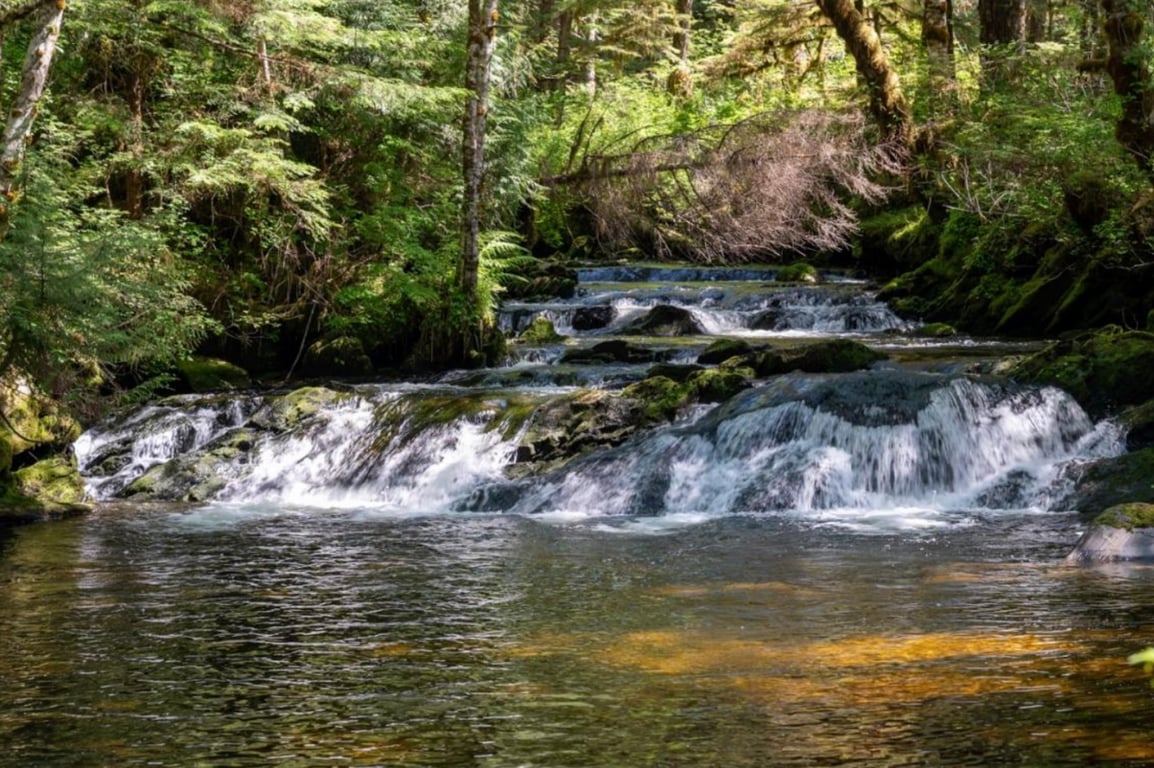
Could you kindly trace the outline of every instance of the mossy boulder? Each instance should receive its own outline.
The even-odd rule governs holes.
[[[180,362],[177,366],[177,375],[183,390],[194,393],[200,393],[244,389],[251,387],[250,375],[241,367],[220,359],[203,357],[196,357]]]
[[[552,321],[545,317],[540,316],[533,319],[529,326],[518,336],[518,342],[529,345],[542,345],[556,343],[566,338],[557,332]]]
[[[756,353],[749,362],[759,378],[768,377],[796,371],[811,373],[841,373],[862,370],[887,357],[859,342],[845,339],[835,339],[792,348],[772,350]]]
[[[241,455],[249,453],[258,438],[258,433],[250,429],[238,429],[227,433],[194,453],[181,456],[152,467],[125,488],[121,496],[138,501],[175,501],[202,502],[210,499],[227,485],[230,468]]]
[[[883,210],[864,217],[859,224],[859,235],[856,239],[854,254],[859,264],[873,273],[888,274],[915,268],[934,256],[938,249],[939,228],[932,220],[925,207],[921,205],[912,205],[907,207]]]
[[[745,371],[738,369],[718,369],[705,370],[694,374],[688,381],[688,394],[690,399],[702,403],[718,403],[726,401],[739,392],[751,386],[750,377]]]
[[[1154,447],[1154,399],[1126,410],[1119,415],[1118,420],[1127,431],[1126,440],[1126,446],[1128,451],[1137,451],[1145,448]]]
[[[573,364],[637,363],[650,363],[657,362],[665,356],[658,353],[653,350],[618,339],[611,339],[594,345],[588,348],[575,348],[567,350],[560,359],[560,363]]]
[[[1147,448],[1116,457],[1101,459],[1074,468],[1071,472],[1075,490],[1061,502],[1060,506],[1075,509],[1084,514],[1096,514],[1100,511],[1120,504],[1139,503],[1154,503],[1154,448]]]
[[[950,324],[940,323],[929,323],[921,326],[914,330],[913,335],[924,338],[931,338],[936,339],[952,337],[957,335],[957,330]]]
[[[627,386],[621,393],[623,397],[641,401],[649,420],[656,422],[673,419],[688,402],[688,382],[680,383],[664,376],[653,376]]]
[[[370,373],[374,368],[361,340],[352,336],[339,336],[337,337],[320,339],[310,344],[301,361],[301,368],[304,373],[317,376],[361,376]]]
[[[1067,557],[1067,562],[1075,564],[1084,563],[1154,559],[1154,504],[1144,503],[1129,503],[1110,507],[1097,517],[1076,544],[1073,550]]]
[[[719,364],[733,357],[745,355],[753,351],[753,347],[746,340],[722,338],[713,342],[698,356],[697,363],[703,365],[714,365]]]
[[[665,337],[699,335],[704,333],[704,328],[688,309],[671,305],[661,304],[654,307],[641,317],[628,323],[622,331],[627,334]]]
[[[253,427],[279,433],[291,430],[307,419],[315,416],[318,412],[335,404],[353,397],[351,394],[337,391],[322,387],[305,387],[273,399],[254,414],[248,423]]]
[[[822,281],[820,273],[816,267],[804,262],[796,262],[789,265],[784,266],[779,269],[776,274],[776,281],[786,283],[818,284]]]
[[[24,381],[0,383],[0,408],[7,420],[0,422],[0,434],[7,440],[14,458],[34,448],[40,456],[64,450],[78,438],[82,430],[80,424],[55,401],[37,392]]]
[[[1054,343],[1022,361],[1011,370],[1011,375],[1022,381],[1055,385],[1067,390],[1092,416],[1099,417],[1154,399],[1154,333],[1142,331],[1125,331],[1115,326]]]
[[[658,363],[651,367],[646,371],[645,378],[658,377],[666,377],[678,383],[683,383],[699,372],[705,370],[701,365],[687,365],[668,363]]]
[[[652,423],[639,400],[600,390],[590,389],[549,401],[535,409],[518,442],[514,460],[517,464],[508,472],[513,477],[535,474],[561,466],[579,456],[599,448],[618,445],[642,428]]]
[[[74,458],[66,456],[58,455],[44,460],[18,470],[12,476],[14,487],[21,494],[42,503],[61,505],[79,505],[85,501],[86,491]]]

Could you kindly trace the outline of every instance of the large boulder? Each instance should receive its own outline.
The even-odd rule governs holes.
[[[239,455],[249,453],[256,441],[258,433],[250,429],[238,429],[227,433],[201,449],[152,467],[125,488],[122,496],[138,501],[175,501],[198,502],[210,499],[227,485],[229,478],[228,468],[232,466]]]
[[[518,342],[529,345],[542,345],[556,343],[566,338],[557,332],[553,322],[544,316],[537,316],[530,324],[518,337]]]
[[[746,340],[722,338],[711,343],[697,358],[697,363],[701,365],[714,365],[719,364],[731,358],[748,354],[752,352],[753,348]]]
[[[181,362],[177,366],[177,374],[183,391],[194,393],[205,393],[226,390],[246,389],[252,385],[249,374],[241,367],[220,359],[204,357],[195,357]]]
[[[1075,467],[1071,472],[1075,490],[1058,505],[1064,508],[1072,508],[1084,513],[1094,514],[1098,511],[1121,504],[1134,503],[1154,503],[1154,448],[1148,448],[1114,457],[1102,459]]]
[[[290,431],[303,421],[314,416],[320,411],[334,404],[352,397],[349,393],[340,392],[322,387],[305,387],[291,392],[281,397],[273,399],[253,415],[249,422],[249,426],[278,433]]]
[[[310,375],[329,376],[359,376],[371,373],[373,365],[360,339],[348,335],[314,341],[307,349],[302,360],[302,371]]]
[[[705,332],[700,323],[689,310],[671,305],[661,304],[654,307],[641,317],[628,323],[623,329],[623,333],[629,334],[667,337],[678,336],[700,335]]]
[[[1066,559],[1067,563],[1078,564],[1087,563],[1154,559],[1154,504],[1133,503],[1115,506],[1108,509],[1095,519],[1090,528],[1084,533]]]

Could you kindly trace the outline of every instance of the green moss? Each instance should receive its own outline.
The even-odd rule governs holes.
[[[819,271],[813,266],[804,262],[796,262],[778,269],[776,277],[777,282],[816,284],[821,282],[821,277]]]
[[[751,386],[749,377],[739,370],[729,369],[709,369],[694,374],[689,380],[689,387],[688,394],[691,398],[703,403],[714,403],[723,402],[739,392]]]
[[[698,357],[697,362],[702,365],[719,364],[733,357],[745,355],[752,351],[751,345],[745,340],[722,338],[711,343]]]
[[[689,387],[685,384],[680,384],[665,376],[655,376],[627,386],[622,392],[622,396],[639,400],[643,403],[646,414],[655,421],[672,420],[689,401]]]
[[[914,331],[914,335],[925,338],[945,338],[955,336],[958,332],[953,326],[945,323],[930,323],[920,327]]]
[[[183,361],[177,365],[179,378],[191,392],[200,393],[227,390],[244,389],[252,385],[247,371],[233,364],[219,359],[198,357]]]
[[[1136,528],[1154,528],[1154,504],[1136,502],[1117,505],[1106,510],[1094,520],[1094,524],[1132,531]]]
[[[15,487],[21,494],[40,501],[61,504],[81,504],[85,498],[85,489],[74,460],[60,456],[38,462],[15,472],[13,476]]]
[[[563,335],[557,333],[554,324],[550,320],[544,317],[536,317],[526,329],[518,337],[519,342],[531,345],[539,345],[555,343],[564,339]]]
[[[782,349],[763,352],[754,356],[752,364],[759,377],[775,376],[793,371],[812,373],[840,373],[861,370],[887,357],[861,343],[844,339],[836,339],[806,345],[795,349]]]
[[[932,221],[925,208],[919,204],[902,208],[882,211],[866,217],[860,223],[860,233],[855,246],[855,255],[860,264],[868,268],[888,273],[905,269],[915,268],[933,257],[937,251],[938,228]]]
[[[321,409],[350,398],[351,394],[339,392],[322,387],[303,387],[273,400],[254,415],[250,421],[255,427],[276,432],[283,432],[291,430],[307,419],[316,415]]]

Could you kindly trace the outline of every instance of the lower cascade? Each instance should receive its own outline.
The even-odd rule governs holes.
[[[471,511],[594,517],[791,513],[820,516],[834,511],[905,510],[957,511],[1058,508],[1065,492],[1065,468],[1075,462],[1122,452],[1121,432],[1108,422],[1096,426],[1069,396],[1057,389],[1023,387],[1001,381],[923,373],[874,371],[862,374],[781,376],[693,418],[638,434],[618,446],[589,452],[556,468],[513,473],[521,446],[544,402],[574,395],[566,391],[446,391],[433,388],[360,387],[345,393],[328,392],[317,407],[296,414],[296,419],[277,418],[288,398],[175,398],[124,420],[109,421],[85,433],[75,448],[94,496],[369,507],[419,514]]]

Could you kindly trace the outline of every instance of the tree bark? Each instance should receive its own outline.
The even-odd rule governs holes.
[[[467,301],[475,301],[478,285],[482,201],[485,172],[484,148],[487,123],[488,98],[498,19],[498,0],[469,0],[468,39],[465,84],[468,94],[464,124],[462,171],[464,180],[463,225],[463,245],[459,273],[459,286]]]
[[[46,86],[62,23],[66,5],[62,0],[42,0],[39,4],[39,12],[36,16],[35,32],[30,40],[23,66],[20,84],[9,111],[9,117],[0,141],[0,194],[11,199],[15,193],[17,175],[35,119],[38,105]]]
[[[1105,68],[1112,80],[1115,92],[1122,99],[1122,112],[1115,126],[1115,136],[1123,147],[1154,181],[1154,79],[1144,37],[1145,15],[1148,11],[1145,0],[1101,0],[1104,17],[1104,29],[1108,47]]]
[[[926,51],[931,89],[935,101],[947,100],[956,90],[956,70],[954,58],[953,7],[952,0],[924,0],[922,30],[922,41]]]
[[[1027,0],[979,0],[978,6],[979,18],[979,40],[982,45],[981,60],[984,81],[992,84],[1005,79],[1008,73],[1007,59],[1026,41],[1027,25]]]
[[[913,136],[908,106],[902,93],[898,76],[889,63],[876,31],[850,0],[815,0],[819,8],[832,23],[854,60],[857,70],[869,94],[869,112],[879,126],[885,139],[908,144]]]

